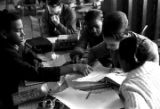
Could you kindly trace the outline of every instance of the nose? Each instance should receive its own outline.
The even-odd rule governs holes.
[[[24,37],[25,35],[25,33],[23,29],[21,32]]]
[[[23,28],[21,31],[21,37],[24,37],[25,35]]]

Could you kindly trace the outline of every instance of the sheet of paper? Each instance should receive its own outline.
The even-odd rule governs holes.
[[[71,109],[119,109],[123,107],[123,105],[116,91],[109,89],[104,90],[91,93],[89,97],[88,98],[87,100],[86,97],[88,94],[88,92],[79,90],[76,90],[70,87],[65,90],[61,92],[57,93],[54,95],[53,96],[60,100],[63,103]]]
[[[96,67],[97,68],[93,68],[95,69],[88,75],[84,77],[78,78],[72,81],[81,82],[97,82],[101,80],[106,77],[112,79],[110,80],[117,82],[115,83],[121,84],[126,77],[126,73],[123,72],[119,69],[113,68],[115,69],[110,68]]]
[[[108,78],[117,83],[118,84],[122,84],[122,83],[125,79],[127,75],[126,73],[111,73],[104,75],[107,77],[106,80]]]
[[[85,81],[92,82],[96,82],[104,78],[106,74],[102,72],[94,71],[92,72],[88,75],[84,77],[79,78],[72,81],[83,82],[87,82]]]

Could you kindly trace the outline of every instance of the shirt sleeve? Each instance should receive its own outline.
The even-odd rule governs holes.
[[[106,47],[104,42],[101,42],[101,43],[91,48],[88,53],[88,63],[89,65],[93,65],[94,63],[94,61],[95,63],[97,59],[98,60],[100,58],[106,57],[104,56],[108,54],[108,52],[105,47]]]
[[[150,109],[150,108],[143,97],[138,93],[134,91],[126,90],[127,89],[123,90],[122,89],[121,93],[124,100],[124,105],[125,109]]]
[[[87,36],[87,31],[83,29],[81,33],[81,36],[78,43],[77,47],[79,47],[85,49],[87,48],[88,42],[88,38],[87,40],[88,34]]]
[[[16,71],[14,72],[18,73],[19,77],[20,78],[24,80],[39,81],[58,81],[60,77],[60,68],[58,67],[35,67],[22,59],[20,56],[13,52],[12,54],[12,51],[9,60],[10,58],[10,65],[13,67],[11,67],[12,69],[10,70]]]

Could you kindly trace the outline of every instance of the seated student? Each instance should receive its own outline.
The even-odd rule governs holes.
[[[139,42],[136,37],[128,37],[121,41],[119,47],[119,57],[121,68],[127,73],[127,77],[126,78],[123,82],[120,87],[120,97],[121,95],[123,102],[124,100],[124,108],[127,109],[160,109],[160,103],[159,105],[160,99],[160,95],[159,90],[160,84],[159,79],[160,81],[160,66],[156,63],[152,61],[147,61],[137,59],[140,58],[137,56],[144,56],[142,57],[146,60],[151,56],[148,52],[152,51],[152,47],[148,45],[142,44],[145,42]]]
[[[148,38],[139,34],[129,31],[131,32],[128,32],[126,31],[128,26],[128,20],[126,14],[120,11],[116,11],[109,14],[104,18],[103,25],[103,37],[104,41],[101,43],[93,47],[89,50],[88,56],[88,60],[87,60],[89,65],[94,65],[94,62],[97,60],[104,60],[103,65],[109,67],[119,67],[119,63],[117,57],[118,59],[117,53],[116,53],[119,46],[119,43],[123,38],[135,36],[139,41],[143,41],[143,44],[146,45],[150,46],[152,48],[148,53],[152,55],[152,57],[148,57],[147,60],[150,60],[158,64],[159,64],[159,58],[158,49],[157,45]]]
[[[66,5],[63,5],[60,0],[48,0],[48,6],[47,4],[46,9],[43,15],[42,16],[42,25],[43,35],[46,36],[52,36],[52,37],[54,36],[68,34],[73,34],[77,33],[76,24],[76,14],[74,10]]]
[[[96,9],[92,9],[90,10],[86,13],[86,14],[84,18],[85,22],[85,25],[81,32],[80,39],[78,44],[75,48],[71,54],[71,58],[73,58],[75,56],[79,55],[81,57],[87,49],[92,47],[98,44],[103,41],[102,32],[102,28],[103,16],[102,11]]]
[[[13,107],[12,94],[18,91],[18,88],[20,81],[26,80],[37,81],[58,81],[61,75],[63,75],[73,73],[82,74],[88,69],[88,65],[78,64],[74,64],[57,67],[44,67],[36,66],[36,67],[24,60],[23,56],[20,51],[19,47],[23,41],[24,35],[22,19],[18,16],[16,14],[5,11],[0,13],[0,52],[1,50],[0,57],[1,74],[0,79],[1,84],[0,97],[0,109],[14,109],[18,108],[14,106]]]

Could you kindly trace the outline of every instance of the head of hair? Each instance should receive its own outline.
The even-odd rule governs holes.
[[[89,10],[86,14],[84,18],[85,20],[85,22],[87,22],[97,19],[102,19],[103,18],[103,14],[101,10],[96,9],[92,9],[90,10]]]
[[[120,41],[119,50],[119,54],[120,58],[129,62],[130,60],[131,62],[131,59],[135,58],[137,62],[138,63],[142,64],[150,58],[154,57],[154,54],[150,53],[149,53],[151,49],[149,45],[150,44],[145,43],[144,40],[140,40],[136,37],[133,36],[129,37],[128,37]]]
[[[108,38],[109,37],[113,38],[112,34],[113,35],[121,34],[121,30],[125,30],[126,29],[128,25],[128,21],[127,17],[125,13],[121,11],[116,11],[112,12],[105,16],[104,20],[103,21],[103,30],[104,38]],[[122,35],[114,38],[117,38],[117,40],[122,39],[124,37],[126,37]]]
[[[120,41],[119,50],[119,54],[120,58],[127,61],[127,62],[130,61],[130,60],[135,58],[135,54],[137,49],[137,41],[136,37],[129,37],[127,38],[126,38]]]
[[[18,14],[14,12],[10,12],[6,10],[4,10],[0,12],[0,22],[1,26],[0,24],[0,30],[4,30],[9,31],[11,28],[12,22],[16,21],[17,20],[22,18],[18,15]]]
[[[48,0],[48,5],[60,5],[61,4],[61,0]]]

